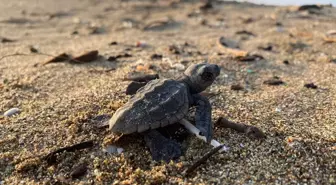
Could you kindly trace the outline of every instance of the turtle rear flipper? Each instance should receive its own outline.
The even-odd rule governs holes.
[[[153,160],[157,161],[161,161],[162,160],[166,162],[177,159],[182,155],[181,146],[175,141],[164,137],[161,133],[156,130],[151,130],[144,133],[144,137],[146,144],[149,148],[152,155]]]

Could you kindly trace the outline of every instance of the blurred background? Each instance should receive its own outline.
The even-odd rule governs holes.
[[[274,0],[247,0],[249,2],[261,4],[274,5],[295,5],[312,4],[330,4],[334,5],[336,4],[336,0],[295,0],[297,1],[289,0],[280,0],[282,1]],[[238,0],[239,2],[243,2],[246,1],[246,0]]]

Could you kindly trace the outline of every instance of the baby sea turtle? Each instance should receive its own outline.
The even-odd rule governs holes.
[[[208,99],[199,94],[212,84],[216,78],[220,73],[220,69],[218,65],[205,63],[190,65],[178,80],[168,79],[156,79],[149,82],[144,86],[137,90],[136,94],[123,106],[117,110],[109,122],[109,128],[113,133],[122,134],[129,134],[137,132],[144,134],[146,144],[149,148],[152,154],[154,160],[163,160],[168,161],[177,158],[181,155],[181,147],[173,140],[166,138],[159,132],[155,129],[176,123],[187,116],[190,107],[196,106],[195,119],[196,126],[207,139],[210,143],[213,134],[213,130],[211,120],[211,105]]]

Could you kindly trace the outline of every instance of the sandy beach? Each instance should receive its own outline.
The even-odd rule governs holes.
[[[269,6],[232,2],[213,2],[206,5],[204,1],[168,0],[157,1],[153,0],[136,1],[130,0],[50,0],[10,1],[0,0],[0,185],[7,184],[336,184],[336,8],[329,6]],[[221,74],[207,92],[216,95],[211,98],[213,124],[220,116],[239,123],[255,126],[264,132],[267,137],[264,141],[250,138],[245,134],[214,124],[214,138],[229,147],[228,151],[214,155],[187,177],[183,176],[182,172],[211,149],[209,145],[191,135],[186,139],[187,151],[176,163],[154,162],[141,136],[131,137],[122,142],[123,153],[119,154],[109,154],[104,151],[105,144],[111,142],[111,133],[100,126],[120,107],[129,100],[130,96],[124,93],[130,81],[124,79],[134,74],[157,74],[162,78],[177,78],[189,65],[202,62],[214,63],[221,67]],[[92,140],[93,145],[67,152],[62,152],[51,162],[42,157],[61,148],[73,145]],[[81,165],[83,173],[75,177],[71,174]],[[91,55],[84,58],[72,59],[91,51]],[[56,61],[49,61],[61,54],[65,54]],[[62,60],[69,57],[73,60]]]

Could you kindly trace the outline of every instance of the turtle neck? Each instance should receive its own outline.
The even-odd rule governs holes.
[[[185,75],[183,75],[181,76],[176,80],[182,83],[186,84],[186,85],[188,88],[190,93],[193,94],[197,94],[203,91],[202,88],[192,83],[193,82],[189,79],[191,78]]]

